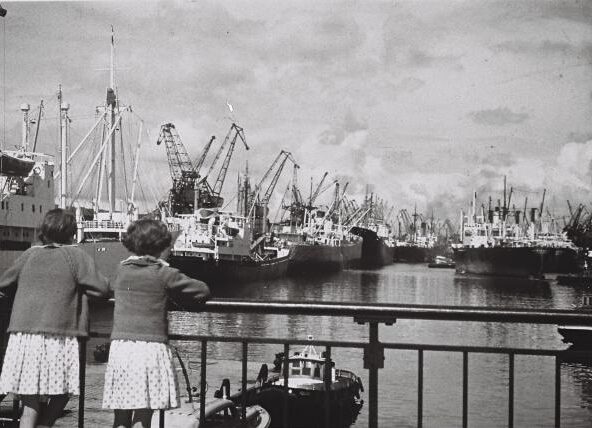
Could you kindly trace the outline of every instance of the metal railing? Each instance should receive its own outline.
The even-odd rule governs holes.
[[[423,427],[423,387],[424,353],[429,352],[449,352],[462,354],[462,427],[468,427],[468,355],[474,353],[504,354],[508,356],[508,374],[509,378],[507,423],[510,428],[514,427],[514,390],[515,386],[514,359],[517,355],[547,356],[555,359],[555,395],[554,399],[555,427],[561,427],[561,382],[560,365],[564,358],[577,356],[592,361],[592,352],[549,349],[502,348],[478,346],[456,346],[425,344],[413,344],[381,342],[378,336],[378,324],[391,325],[398,319],[516,323],[572,325],[592,326],[592,312],[569,310],[545,310],[450,306],[341,303],[232,300],[213,299],[203,306],[203,312],[222,313],[246,313],[303,316],[323,316],[353,318],[356,323],[369,325],[368,341],[295,340],[289,337],[278,338],[262,337],[237,337],[202,335],[170,334],[169,340],[196,341],[201,344],[200,378],[200,417],[203,427],[206,394],[207,368],[207,346],[209,342],[242,343],[242,391],[247,391],[247,375],[248,349],[250,344],[275,344],[284,346],[284,361],[286,363],[291,345],[313,345],[325,347],[326,357],[330,358],[332,348],[347,348],[362,349],[364,368],[368,370],[368,424],[370,428],[378,428],[378,375],[385,362],[385,349],[396,350],[411,350],[417,352],[417,377],[418,381],[417,404],[417,427]],[[78,427],[84,427],[85,352],[81,352],[81,387],[79,404]],[[324,419],[325,426],[330,426],[331,418],[327,403]],[[288,427],[288,411],[283,411],[283,426]],[[284,388],[284,405],[287,406],[288,389]],[[90,337],[107,337],[107,335],[94,332]],[[288,373],[285,369],[283,376],[287,386]],[[241,398],[246,405],[246,392]]]

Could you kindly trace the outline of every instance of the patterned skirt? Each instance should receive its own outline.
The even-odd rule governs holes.
[[[103,408],[112,409],[166,409],[178,407],[178,386],[176,374],[173,363],[173,357],[170,349],[165,343],[121,340],[113,340],[110,347],[109,358],[105,374],[105,379],[103,399]]]
[[[20,395],[39,395],[43,396],[64,394],[79,395],[79,343],[76,337],[54,335],[49,334],[10,333],[9,339],[0,376],[0,393],[4,394],[9,393]]]

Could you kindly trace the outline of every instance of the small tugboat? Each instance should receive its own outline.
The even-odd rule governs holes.
[[[429,269],[430,268],[450,268],[454,269],[455,265],[454,260],[447,257],[441,256],[436,256],[432,262],[428,264]]]
[[[327,361],[324,355],[319,354],[312,345],[307,345],[302,352],[295,352],[288,360],[288,416],[284,418],[283,410],[285,389],[283,371],[283,357],[280,363],[276,364],[276,369],[280,369],[279,373],[274,373],[268,378],[267,365],[263,365],[256,385],[247,390],[247,405],[258,404],[270,413],[272,423],[271,427],[283,427],[284,419],[287,420],[290,428],[312,428],[325,426],[325,403],[329,401],[330,411],[330,427],[346,427],[354,423],[361,409],[363,402],[360,398],[363,387],[361,379],[351,371],[340,369],[336,369],[333,361]],[[240,392],[228,397],[236,403],[241,403],[242,397]]]

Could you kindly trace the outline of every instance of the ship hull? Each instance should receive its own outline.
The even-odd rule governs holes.
[[[358,266],[362,253],[362,242],[353,242],[335,246],[323,245],[294,244],[290,248],[290,260],[288,268],[288,273],[294,275],[305,274],[312,272],[335,272],[343,269]]]
[[[280,377],[276,377],[258,386],[248,389],[246,393],[247,405],[257,404],[267,410],[271,417],[271,428],[284,428],[284,415],[290,428],[318,428],[325,427],[326,404],[329,403],[330,427],[346,427],[352,425],[356,420],[362,406],[360,399],[360,385],[349,379],[339,380],[331,384],[331,391],[328,397],[323,384],[317,384],[313,387],[290,387],[288,394],[288,416],[283,413],[285,399],[283,386],[273,382]],[[239,403],[242,398],[241,394],[235,394],[229,398]]]
[[[275,279],[286,275],[289,263],[289,256],[281,257],[268,260],[256,261],[250,259],[246,260],[242,260],[238,258],[234,260],[205,260],[199,257],[178,255],[171,255],[167,260],[171,265],[190,277],[204,281],[210,286],[214,286],[218,284],[239,283],[244,283],[263,280]]]
[[[93,258],[96,264],[98,271],[111,280],[115,279],[119,264],[133,254],[127,250],[121,242],[117,240],[111,241],[85,241],[78,244],[77,245]]]
[[[344,268],[355,268],[359,266],[362,258],[362,246],[363,244],[362,239],[354,242],[348,243],[340,247],[343,258],[344,264]]]
[[[357,227],[353,227],[350,232],[363,238],[360,265],[364,268],[378,268],[393,263],[394,257],[394,247],[387,245],[385,241],[381,238],[373,231],[365,228]]]
[[[410,263],[422,263],[429,262],[433,258],[434,254],[432,249],[424,247],[421,247],[410,245],[406,246],[395,246],[393,250],[395,262]]]
[[[543,273],[542,255],[532,248],[526,247],[481,247],[477,248],[465,248],[455,249],[454,258],[457,273],[465,274],[490,275],[518,277],[542,277]]]
[[[543,255],[543,268],[545,273],[558,273],[562,274],[575,273],[581,271],[580,254],[577,250],[572,248],[550,247],[549,248],[545,247]]]
[[[288,427],[293,428],[320,428],[325,426],[325,392],[318,390],[300,390],[291,389],[288,399]],[[350,391],[342,390],[332,391],[329,405],[330,411],[331,427],[347,427],[355,422],[360,411],[361,406]],[[284,399],[282,388],[276,387],[261,390],[255,402],[270,413],[271,421],[271,428],[282,428],[284,419],[283,410]]]
[[[540,278],[546,273],[558,273],[575,272],[578,268],[578,251],[566,248],[538,247],[480,247],[478,248],[463,248],[455,250],[454,257],[457,272],[484,275],[490,275]]]

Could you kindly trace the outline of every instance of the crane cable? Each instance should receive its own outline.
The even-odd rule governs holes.
[[[3,133],[2,140],[0,143],[0,151],[4,148],[6,137],[6,28],[5,19],[0,19],[2,21],[3,35],[3,44],[2,51],[3,49],[2,57],[3,55],[2,65],[3,69],[2,76],[3,102]]]

